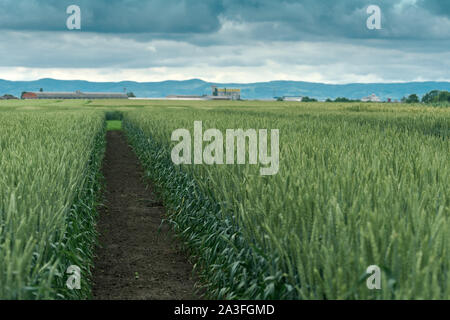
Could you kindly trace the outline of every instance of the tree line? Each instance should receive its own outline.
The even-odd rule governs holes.
[[[448,91],[444,91],[434,90],[428,93],[423,96],[422,101],[424,103],[435,103],[446,102],[450,102],[450,92]]]
[[[441,103],[450,102],[450,92],[446,91],[445,91],[434,90],[427,93],[423,96],[421,100],[419,98],[417,94],[412,94],[407,97],[403,97],[401,101],[404,103],[420,103],[420,102],[428,104],[435,103]]]
[[[450,91],[444,91],[434,90],[427,93],[420,99],[417,94],[412,94],[408,96],[403,97],[401,100],[402,103],[423,103],[427,104],[438,103],[450,103]],[[330,99],[327,99],[326,102],[359,102],[362,100],[356,100],[350,99],[343,97],[339,97],[334,100]]]

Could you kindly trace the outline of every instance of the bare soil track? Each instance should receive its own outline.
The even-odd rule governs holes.
[[[96,251],[95,268],[93,272],[93,298],[101,300],[135,300],[150,299],[154,300],[167,299],[182,300],[199,298],[195,292],[194,286],[195,282],[192,275],[192,267],[167,225],[161,225],[165,211],[154,192],[143,182],[144,172],[133,150],[128,146],[124,134],[119,131],[109,131],[107,135],[107,148],[103,168],[103,172],[106,181],[105,200],[105,206],[99,209],[100,215],[97,227],[100,234],[99,240],[100,244]]]

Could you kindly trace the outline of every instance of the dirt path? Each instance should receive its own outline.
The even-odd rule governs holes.
[[[154,300],[165,299],[199,299],[194,292],[194,281],[192,277],[192,268],[165,224],[159,230],[164,212],[162,205],[150,188],[145,186],[142,180],[144,172],[134,152],[128,145],[122,131],[110,131],[107,135],[107,147],[103,170],[106,181],[106,208],[101,208],[98,226],[98,230],[100,234],[100,247],[96,250],[95,269],[93,273],[93,293],[94,299],[107,300],[150,299]]]

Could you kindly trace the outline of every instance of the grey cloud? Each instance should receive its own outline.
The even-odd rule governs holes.
[[[0,67],[55,68],[65,69],[80,68],[121,70],[126,69],[165,68],[182,73],[187,70],[196,76],[200,73],[221,73],[252,72],[274,78],[302,75],[320,74],[319,80],[341,82],[354,79],[380,79],[388,81],[423,79],[449,79],[450,58],[449,53],[450,25],[448,1],[426,0],[409,1],[401,0],[225,0],[46,0],[0,0]],[[70,4],[78,4],[82,7],[83,27],[82,32],[70,32],[65,29],[66,7]],[[366,27],[366,7],[374,2],[380,5],[383,13],[383,31],[369,31]]]
[[[23,66],[37,68],[104,68],[108,67],[123,68],[182,67],[187,65],[196,66],[207,64],[213,65],[218,67],[239,66],[255,67],[263,64],[260,58],[246,55],[246,48],[237,48],[233,46],[217,46],[201,47],[184,42],[157,40],[150,42],[139,42],[132,39],[124,39],[113,34],[101,35],[93,33],[80,34],[75,33],[63,34],[44,31],[31,34],[24,32],[8,31],[0,34],[0,43],[5,44],[0,47],[0,66]],[[33,54],[38,49],[39,54]]]
[[[450,17],[450,1],[442,0],[419,0],[418,4],[425,9],[435,14]]]
[[[325,0],[304,0],[300,1],[290,0],[275,1],[267,0],[237,2],[233,5],[226,6],[225,17],[235,18],[242,22],[255,23],[265,23],[269,27],[259,35],[287,37],[291,39],[302,36],[311,38],[312,36],[321,37],[362,38],[406,39],[450,39],[450,20],[437,17],[435,7],[441,11],[449,6],[433,0],[424,1],[418,5],[398,0],[349,0],[345,1]],[[374,31],[366,29],[366,21],[368,17],[366,10],[368,6],[373,4],[379,5],[382,11],[383,30]]]
[[[226,20],[242,24],[246,28],[241,30],[241,37],[250,37],[256,40],[287,40],[321,38],[337,38],[428,39],[450,39],[450,2],[438,0],[417,0],[417,4],[396,0],[319,0],[149,0],[25,0],[2,0],[0,4],[0,29],[40,31],[65,31],[66,7],[71,4],[77,4],[82,8],[83,24],[83,31],[89,32],[122,34],[123,38],[130,37],[146,40],[158,38],[201,42],[198,36],[213,35],[221,29]],[[371,31],[366,28],[367,13],[365,8],[375,3],[381,7],[383,15],[383,30]],[[215,43],[221,39],[211,39]]]
[[[122,69],[165,67],[170,68],[224,68],[260,68],[270,71],[274,65],[291,71],[298,67],[306,67],[310,73],[315,69],[324,71],[328,68],[333,71],[340,66],[339,73],[351,72],[357,74],[366,72],[385,76],[392,80],[396,77],[418,77],[421,71],[427,78],[439,74],[439,78],[444,78],[450,67],[450,52],[446,46],[437,42],[430,48],[423,48],[414,41],[401,41],[394,47],[386,40],[365,40],[337,42],[250,42],[240,46],[221,45],[202,47],[184,42],[157,40],[150,42],[138,42],[133,39],[123,39],[114,35],[82,34],[55,34],[51,32],[39,32],[32,35],[21,32],[5,32],[0,35],[0,43],[5,43],[0,48],[0,66],[20,66],[34,68],[113,68]],[[39,48],[39,54],[29,54]]]
[[[117,0],[44,0],[40,1],[30,0],[1,0],[0,5],[0,29],[13,30],[46,31],[65,31],[67,18],[66,9],[69,5],[75,4],[80,6],[82,14],[82,31],[105,33],[195,33],[213,32],[220,27],[218,16],[221,7],[220,3],[212,1],[194,0],[127,0],[123,1]]]

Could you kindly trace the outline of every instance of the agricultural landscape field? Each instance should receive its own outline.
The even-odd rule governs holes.
[[[49,101],[0,101],[0,280],[0,299],[91,299],[91,272],[95,269],[94,250],[98,235],[95,227],[102,194],[101,166],[107,130],[122,130],[145,170],[146,180],[154,185],[161,197],[166,211],[166,222],[171,226],[194,265],[199,291],[208,299],[354,299],[450,299],[450,109],[445,106],[434,106],[375,103],[320,103],[245,101],[184,101],[106,100],[90,101],[53,100]],[[202,121],[204,130],[215,128],[224,133],[229,129],[279,129],[279,170],[275,175],[261,176],[259,166],[247,163],[238,165],[214,164],[174,165],[170,153],[177,142],[171,141],[171,133],[182,127],[194,132],[194,121]],[[67,290],[66,285],[66,269],[71,265],[81,266],[83,290]],[[366,269],[374,264],[382,269],[381,290],[368,290]]]

